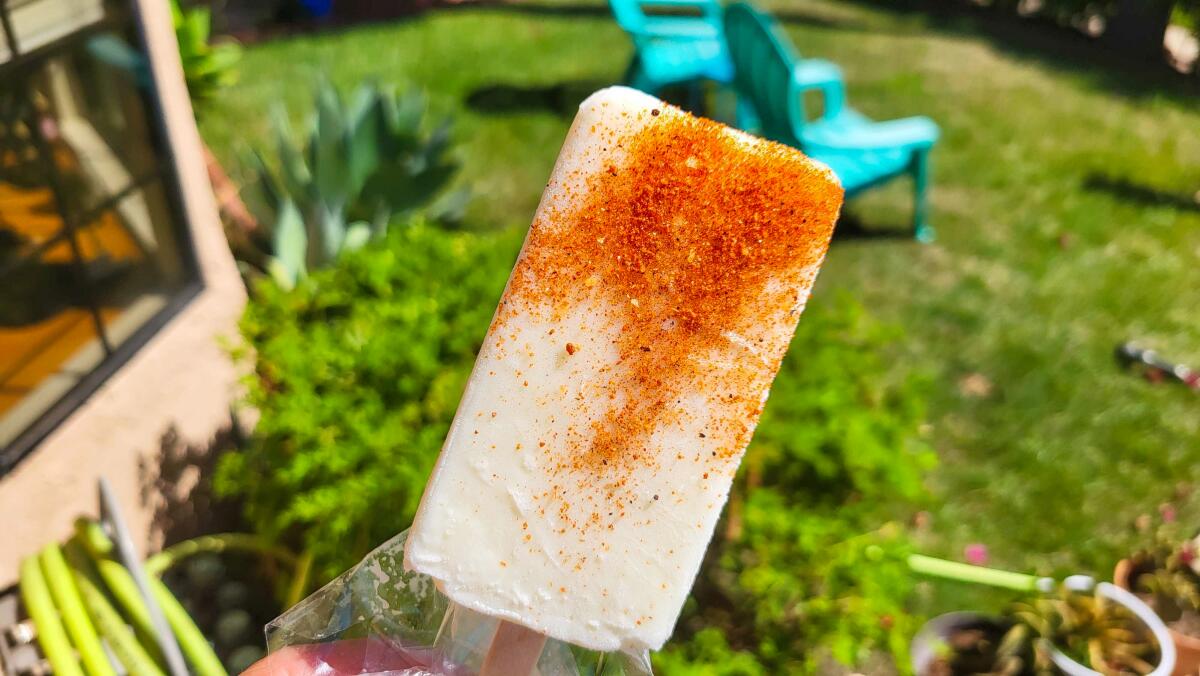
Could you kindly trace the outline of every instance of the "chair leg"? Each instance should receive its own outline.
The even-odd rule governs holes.
[[[656,95],[659,88],[656,82],[648,77],[636,52],[630,62],[627,68],[623,79],[625,84],[630,87],[652,95]]]
[[[924,243],[928,243],[936,240],[936,231],[927,221],[928,213],[927,192],[929,177],[929,151],[926,149],[915,152],[914,156],[912,170],[914,190],[913,223],[914,235],[917,240]]]
[[[761,127],[761,123],[758,117],[757,112],[750,100],[746,97],[739,93],[735,93],[736,99],[736,123],[738,128],[751,133],[758,133]]]
[[[707,109],[705,97],[705,81],[698,78],[687,83],[688,101],[688,110],[694,114],[700,116],[712,117]]]

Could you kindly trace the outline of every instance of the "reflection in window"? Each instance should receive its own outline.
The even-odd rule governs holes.
[[[135,41],[127,5],[96,0],[8,0],[8,29],[0,48],[0,449],[4,448],[164,308],[195,276],[188,263],[172,201],[175,176],[155,132],[148,65],[139,43]],[[13,460],[0,455],[0,472]]]

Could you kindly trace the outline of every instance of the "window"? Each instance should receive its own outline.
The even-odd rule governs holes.
[[[0,0],[0,237],[0,474],[7,470],[197,291],[199,282],[178,200],[178,182],[158,117],[153,80],[130,0]]]

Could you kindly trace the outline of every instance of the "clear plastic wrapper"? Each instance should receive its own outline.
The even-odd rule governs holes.
[[[346,572],[266,626],[268,652],[273,653],[289,648],[302,653],[316,676],[368,674],[399,676],[472,676],[478,673],[499,621],[452,603],[438,591],[430,578],[404,570],[403,561],[407,531],[386,542]],[[546,642],[533,676],[651,676],[648,654],[598,653],[552,639]]]

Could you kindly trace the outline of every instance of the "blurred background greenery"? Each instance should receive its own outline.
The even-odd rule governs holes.
[[[912,579],[902,560],[913,549],[958,560],[970,545],[993,565],[1043,574],[1089,572],[1105,578],[1116,561],[1138,547],[1161,515],[1194,524],[1200,511],[1193,485],[1200,448],[1200,420],[1187,390],[1140,380],[1115,366],[1114,345],[1132,337],[1186,361],[1199,362],[1200,208],[1200,120],[1193,83],[1158,64],[1105,48],[1085,33],[1123,4],[1052,3],[1034,19],[999,19],[994,7],[850,0],[766,1],[803,54],[833,60],[844,69],[852,102],[872,118],[930,115],[943,129],[933,159],[932,220],[940,239],[926,246],[907,238],[907,186],[893,186],[850,203],[676,639],[657,664],[666,673],[836,673],[840,662],[874,673],[907,668],[905,653],[919,616],[953,608],[995,608],[1008,597]],[[427,134],[450,119],[451,153],[461,168],[448,183],[472,196],[450,226],[417,209],[392,218],[388,234],[287,289],[255,276],[238,356],[248,368],[249,401],[263,416],[247,446],[224,457],[217,488],[241,502],[253,530],[314,554],[318,578],[326,580],[408,523],[497,297],[577,103],[591,91],[620,80],[632,48],[602,2],[586,1],[451,5],[381,23],[287,35],[247,45],[237,81],[211,100],[201,120],[203,136],[255,210],[256,166],[247,159],[277,127],[266,111],[280,104],[294,129],[304,127],[322,78],[347,95],[371,80],[428,98]],[[1186,24],[1192,5],[1179,3],[1175,19]]]

